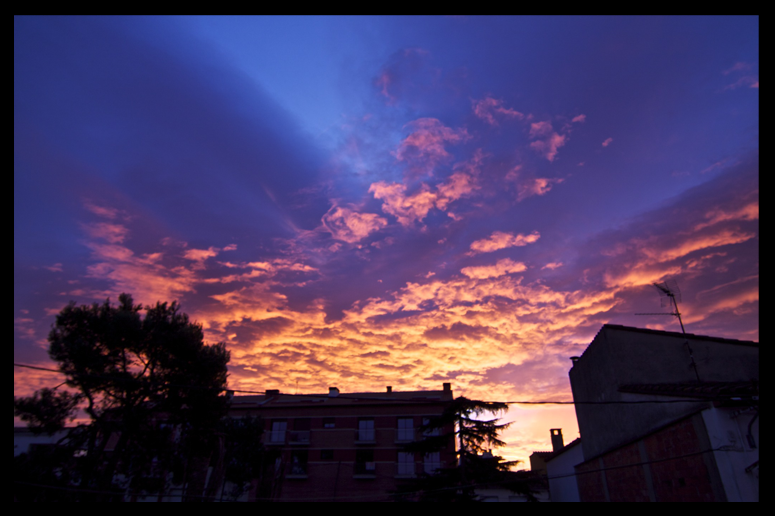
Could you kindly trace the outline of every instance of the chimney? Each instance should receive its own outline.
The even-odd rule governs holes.
[[[336,387],[329,387],[329,392],[328,396],[331,397],[337,397],[339,394],[339,389]]]
[[[451,384],[449,383],[443,383],[443,391],[446,392],[450,392],[451,390]]]
[[[571,356],[570,359],[574,365],[575,365],[579,358],[578,356]]]
[[[268,396],[275,395],[279,395],[280,393],[279,389],[268,389],[265,391],[265,395]]]
[[[553,452],[556,452],[561,449],[564,447],[562,432],[561,429],[551,429],[551,440],[552,444]]]
[[[387,386],[386,388],[386,392],[388,393],[392,393],[392,386]]]

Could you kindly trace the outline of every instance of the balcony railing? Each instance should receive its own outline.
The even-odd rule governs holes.
[[[307,431],[292,431],[288,432],[288,442],[291,444],[309,444],[310,440],[310,431],[306,430]]]
[[[355,435],[355,439],[356,443],[375,443],[375,429],[371,428],[372,429],[360,429],[356,430]]]
[[[266,443],[270,445],[280,445],[285,444],[286,434],[286,430],[273,430],[268,432],[266,439]]]

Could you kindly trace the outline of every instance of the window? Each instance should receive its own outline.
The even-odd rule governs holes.
[[[323,420],[323,428],[335,428],[335,418],[333,417],[324,417]]]
[[[397,424],[398,424],[396,441],[411,441],[414,439],[413,418],[398,418]]]
[[[298,418],[294,420],[294,430],[290,434],[289,442],[297,444],[309,444],[310,438],[310,434],[311,420],[308,418]]]
[[[375,441],[374,419],[362,419],[358,421],[359,426],[358,427],[357,440],[362,442],[367,441]]]
[[[375,475],[376,469],[374,459],[374,454],[373,450],[356,450],[355,475],[367,475],[371,476]]]
[[[440,452],[433,452],[424,455],[424,472],[428,474],[432,474],[436,473],[441,466],[440,459]]]
[[[413,453],[402,452],[398,452],[397,470],[397,474],[403,476],[413,476],[415,472],[414,455]]]
[[[334,451],[330,449],[325,449],[320,451],[320,459],[323,460],[333,460],[334,456]]]
[[[287,422],[284,420],[280,421],[272,421],[272,429],[270,433],[270,437],[269,442],[277,444],[278,443],[285,443],[285,434],[287,427]]]
[[[291,454],[291,460],[289,472],[290,476],[307,476],[307,450],[294,450]]]

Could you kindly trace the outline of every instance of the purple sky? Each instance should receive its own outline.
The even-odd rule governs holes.
[[[569,400],[569,356],[580,354],[605,322],[679,331],[675,318],[634,316],[634,312],[663,312],[652,281],[677,280],[686,332],[759,341],[758,17],[550,18],[119,18],[15,17],[14,22],[14,361],[50,367],[45,339],[57,312],[70,301],[90,303],[127,292],[143,304],[179,299],[185,312],[204,325],[209,342],[226,341],[232,354],[230,385],[241,389],[323,392],[331,385],[347,391],[435,389],[450,381],[456,394],[491,400]],[[525,460],[532,450],[549,448],[548,428],[562,427],[567,441],[578,435],[573,407],[511,407],[506,457]],[[14,395],[62,381],[55,375],[15,368]]]

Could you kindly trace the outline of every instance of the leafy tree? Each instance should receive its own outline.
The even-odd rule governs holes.
[[[71,421],[75,418],[73,414],[81,398],[78,394],[74,395],[65,391],[57,391],[53,389],[45,388],[34,393],[32,397],[14,399],[14,415],[26,422],[35,435],[45,433],[51,435],[64,428],[67,419]]]
[[[499,433],[509,427],[511,423],[499,423],[497,416],[489,419],[481,417],[488,415],[496,416],[509,410],[506,403],[480,401],[459,397],[450,403],[441,415],[431,419],[420,429],[424,436],[423,440],[406,445],[406,451],[426,454],[442,450],[450,446],[450,440],[456,443],[457,464],[443,468],[432,474],[424,474],[402,486],[396,494],[397,499],[411,499],[423,501],[478,501],[474,490],[478,487],[503,487],[532,497],[531,481],[521,472],[510,471],[519,461],[505,461],[500,457],[492,454],[493,449],[505,446],[505,442],[500,439]]]
[[[117,307],[109,303],[77,306],[72,302],[59,313],[49,335],[49,354],[66,378],[66,385],[79,393],[73,397],[42,391],[29,398],[15,399],[15,414],[48,432],[60,428],[79,400],[83,400],[83,409],[92,421],[69,432],[66,444],[81,451],[78,464],[80,488],[123,494],[125,487],[142,492],[162,491],[167,473],[173,473],[177,482],[187,481],[195,472],[194,463],[207,464],[217,446],[216,429],[227,408],[226,398],[221,394],[225,387],[229,354],[223,343],[204,345],[202,327],[190,321],[176,302],[148,306],[144,317],[141,316],[142,305],[134,305],[131,295],[121,294]]]

